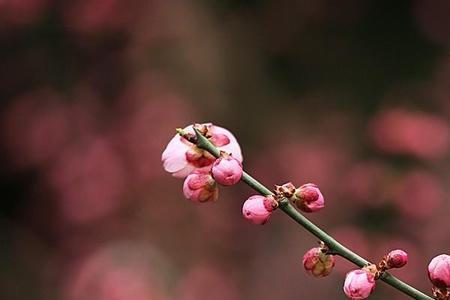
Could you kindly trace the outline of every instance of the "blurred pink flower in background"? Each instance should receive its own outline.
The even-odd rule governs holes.
[[[89,255],[79,260],[69,268],[69,272],[65,276],[64,288],[62,290],[62,299],[67,300],[83,300],[87,299],[104,300],[162,300],[166,299],[164,289],[162,285],[162,278],[166,275],[157,272],[164,271],[156,268],[152,270],[152,265],[157,266],[151,262],[156,259],[151,257],[152,253],[152,249],[147,247],[143,247],[137,243],[130,241],[125,241],[108,244]]]
[[[120,207],[123,199],[122,194],[126,188],[127,184],[127,178],[122,161],[110,142],[107,139],[100,137],[89,139],[79,145],[74,145],[64,150],[60,155],[54,166],[51,170],[48,178],[51,186],[56,190],[56,198],[62,218],[70,222],[82,224],[96,220],[112,213]]]
[[[173,299],[186,300],[208,300],[212,299],[217,300],[236,300],[241,299],[238,288],[230,275],[212,266],[203,264],[198,264],[185,274],[178,284],[177,288],[176,297]]]
[[[315,182],[325,190],[332,190],[336,189],[338,185],[335,179],[344,170],[349,158],[347,152],[338,145],[329,141],[321,140],[306,140],[297,138],[295,142],[277,144],[274,161],[276,161],[280,173],[287,181],[300,182]],[[268,154],[263,155],[267,158]]]
[[[68,28],[80,33],[88,34],[103,31],[108,31],[121,29],[131,21],[132,6],[132,2],[120,0],[75,0],[62,3],[62,13],[65,23]]]
[[[61,103],[60,95],[54,90],[47,88],[42,88],[19,96],[6,111],[3,117],[2,136],[7,142],[3,144],[7,151],[11,161],[18,167],[32,167],[41,166],[49,162],[55,155],[59,153],[69,138],[70,126],[68,117],[69,113],[66,107]]]
[[[348,173],[343,185],[343,191],[346,198],[362,206],[370,206],[368,207],[379,206],[389,200],[389,193],[385,187],[389,186],[394,177],[392,169],[381,161],[373,160],[371,161],[355,162],[348,171]]]
[[[392,187],[393,199],[402,214],[408,217],[423,219],[430,218],[442,204],[444,197],[444,192],[439,182],[432,173],[421,170],[413,170],[398,179]]]
[[[188,123],[194,115],[186,100],[176,93],[162,77],[151,73],[144,73],[136,77],[125,89],[116,106],[117,122],[111,127],[111,134],[117,147],[123,155],[129,170],[135,182],[147,182],[165,174],[161,166],[161,151],[165,146],[170,135],[175,134],[175,129],[182,124]]]
[[[441,158],[448,153],[450,140],[448,122],[438,116],[421,112],[415,112],[402,109],[393,109],[379,113],[374,117],[369,126],[369,133],[375,146],[384,151],[395,154],[409,154],[424,159],[434,159]]]

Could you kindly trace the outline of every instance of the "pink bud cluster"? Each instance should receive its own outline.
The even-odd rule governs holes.
[[[235,137],[228,130],[210,123],[189,126],[179,131],[180,135],[174,136],[167,146],[162,155],[162,160],[165,170],[175,177],[184,178],[183,192],[186,199],[199,203],[217,201],[219,193],[219,185],[228,186],[233,185],[240,181],[243,174],[241,149]],[[244,217],[255,224],[265,224],[269,219],[273,211],[278,207],[277,196],[287,198],[294,202],[299,209],[305,212],[315,212],[324,207],[324,197],[315,184],[309,183],[296,188],[290,183],[277,187],[276,196],[265,196],[255,195],[248,198],[244,203],[242,210]],[[221,157],[216,159],[211,153],[198,147],[190,137],[195,138],[194,126],[206,138],[221,151]]]
[[[218,184],[228,186],[236,184],[241,178],[243,173],[242,166],[242,156],[240,147],[232,133],[222,127],[216,126],[210,123],[194,125],[214,145],[221,150],[222,156],[217,159],[207,151],[200,148],[183,136],[178,135],[174,136],[167,146],[162,155],[162,160],[165,170],[170,173],[175,177],[184,178],[183,191],[185,198],[194,202],[208,202],[218,200],[219,191]],[[181,130],[188,135],[194,136],[194,130],[192,125]]]
[[[245,201],[243,208],[243,216],[255,224],[265,224],[268,220],[274,209],[278,207],[278,202],[273,198],[276,197],[280,198],[285,197],[294,202],[299,209],[305,212],[314,212],[319,210],[324,207],[324,197],[316,185],[311,183],[305,184],[298,188],[297,188],[290,182],[280,186],[276,186],[275,191],[275,196],[270,196],[268,197],[256,195],[252,196]]]
[[[323,208],[324,208],[324,198],[321,192],[316,184],[310,183],[305,184],[297,188],[290,182],[289,182],[280,186],[276,186],[276,193],[293,201],[300,210],[304,212],[315,212]]]
[[[162,154],[162,160],[164,169],[175,177],[184,178],[197,169],[204,169],[210,171],[212,166],[216,159],[208,151],[201,149],[184,137],[177,134],[169,142]],[[226,153],[231,153],[233,158],[240,162],[243,160],[240,147],[234,135],[228,130],[210,123],[194,125],[209,139],[209,141],[220,150]],[[193,136],[195,135],[193,124],[184,128],[182,131]]]

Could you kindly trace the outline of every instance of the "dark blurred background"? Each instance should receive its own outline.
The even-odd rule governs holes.
[[[306,274],[301,264],[302,255],[318,241],[278,211],[265,226],[250,225],[241,215],[241,203],[254,192],[243,184],[222,190],[218,203],[195,205],[182,198],[181,182],[163,171],[160,156],[176,127],[209,121],[232,130],[243,148],[245,169],[269,186],[291,181],[298,185],[308,182],[319,184],[326,198],[326,208],[310,218],[363,256],[376,262],[388,249],[401,248],[409,252],[409,265],[392,273],[429,293],[430,288],[425,269],[432,256],[450,251],[449,195],[450,37],[450,1],[435,1],[330,1],[248,1],[76,0],[0,0],[0,196],[0,299],[135,300],[345,299],[342,289],[344,274],[354,266],[340,259],[332,275],[319,280]],[[381,282],[371,299],[408,299]]]

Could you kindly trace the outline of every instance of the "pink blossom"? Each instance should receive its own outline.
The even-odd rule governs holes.
[[[316,247],[309,250],[304,254],[302,262],[305,269],[310,274],[315,277],[322,277],[326,276],[330,274],[335,264],[335,260],[333,255],[328,255],[324,253],[320,247]]]
[[[236,184],[241,179],[243,172],[242,165],[240,161],[235,158],[231,156],[224,156],[217,159],[214,163],[212,167],[212,174],[214,178],[219,184],[227,186]]]
[[[269,198],[259,195],[253,195],[246,200],[243,205],[242,212],[245,218],[249,220],[255,224],[262,225],[266,223],[269,219],[273,211],[272,202]]]
[[[386,257],[386,262],[387,268],[400,268],[404,266],[408,261],[408,256],[406,252],[402,250],[398,249],[397,250],[393,250],[388,253]]]
[[[376,285],[374,275],[367,271],[363,269],[358,269],[347,273],[345,280],[343,289],[348,298],[354,300],[362,299],[366,299],[370,295],[374,289]]]
[[[450,255],[442,254],[437,256],[432,259],[428,266],[428,275],[431,282],[436,286],[440,288],[450,288]]]
[[[183,193],[185,197],[189,200],[196,202],[200,202],[215,201],[218,199],[218,194],[219,192],[217,184],[210,174],[201,170],[197,170],[192,173],[186,177],[183,187]]]
[[[294,195],[296,204],[299,209],[305,212],[316,212],[324,207],[324,198],[317,185],[312,183],[308,183],[303,185],[297,189]]]
[[[208,152],[199,148],[185,139],[177,134],[172,139],[167,146],[162,155],[162,159],[165,170],[176,177],[183,178],[190,174],[194,170],[203,168],[209,170],[216,159]],[[243,160],[240,147],[236,139],[231,132],[224,128],[207,123],[207,136],[209,136],[209,140],[218,148],[223,151],[230,154],[241,163]],[[192,125],[191,125],[183,129],[189,133],[194,133]]]

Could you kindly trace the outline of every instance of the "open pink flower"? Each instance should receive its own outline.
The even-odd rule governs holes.
[[[162,160],[165,170],[176,177],[183,178],[190,174],[193,171],[197,169],[205,169],[210,170],[215,158],[208,152],[199,148],[184,138],[177,134],[172,139],[167,146],[162,155]],[[241,163],[243,160],[240,147],[236,139],[230,131],[221,127],[213,125],[212,123],[206,123],[207,132],[206,135],[208,138],[217,148],[230,154]],[[189,133],[194,133],[193,126],[191,125],[183,129]]]
[[[365,299],[371,294],[375,287],[376,282],[373,274],[363,269],[358,269],[347,273],[345,280],[343,289],[348,298],[354,300]]]

